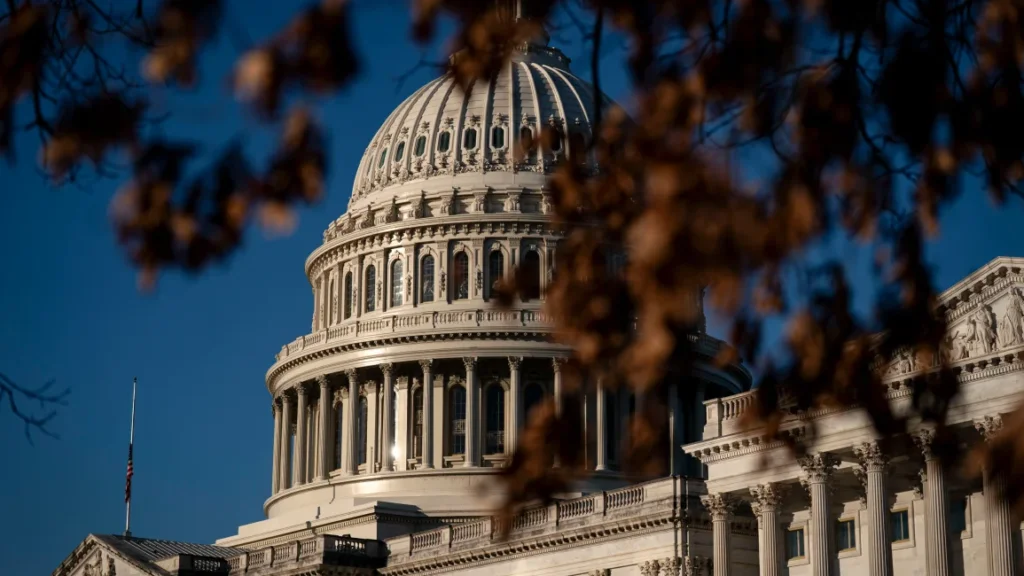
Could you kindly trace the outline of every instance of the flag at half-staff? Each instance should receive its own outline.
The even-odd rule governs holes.
[[[135,413],[136,393],[137,379],[133,379],[132,409],[131,418],[130,441],[129,441],[125,489],[126,516],[125,533],[125,537],[130,537],[131,490],[134,472],[133,461],[133,451],[134,429]]]

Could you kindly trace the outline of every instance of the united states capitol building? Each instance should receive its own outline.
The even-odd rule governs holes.
[[[670,475],[635,485],[623,476],[621,447],[636,400],[624,391],[599,390],[585,402],[589,479],[551,504],[525,508],[503,539],[492,515],[501,495],[494,477],[506,465],[529,410],[545,397],[561,395],[560,367],[570,350],[554,344],[542,307],[561,233],[549,225],[548,178],[557,164],[571,158],[585,162],[596,100],[593,88],[574,74],[562,52],[542,41],[522,46],[497,77],[464,93],[448,75],[419,88],[388,117],[366,149],[355,179],[347,212],[330,224],[304,265],[312,290],[312,331],[282,346],[266,376],[272,415],[263,412],[274,454],[263,518],[210,545],[118,535],[89,535],[55,571],[53,576],[298,575],[635,576],[702,575],[1021,575],[1022,528],[985,480],[970,479],[932,458],[930,429],[917,427],[900,454],[882,453],[864,411],[854,407],[794,415],[781,426],[785,435],[803,436],[812,420],[818,430],[808,455],[796,461],[781,441],[769,441],[762,429],[741,426],[741,416],[753,401],[750,372],[741,365],[719,366],[712,361],[725,344],[702,332],[691,336],[704,361],[677,383],[670,398]],[[964,444],[983,442],[1024,396],[1024,259],[997,258],[943,293],[940,306],[950,323],[949,353],[963,386],[949,416]],[[931,369],[904,353],[884,368],[888,397],[898,411],[908,409],[913,382]],[[511,310],[493,306],[493,284],[515,266],[530,280]],[[531,154],[517,150],[524,135],[536,137],[545,126],[557,134],[551,145]]]

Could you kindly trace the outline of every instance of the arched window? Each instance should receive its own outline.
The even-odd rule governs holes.
[[[396,148],[394,160],[397,162],[402,160],[404,155],[405,147],[405,142],[403,141],[398,144]]]
[[[374,265],[369,265],[366,270],[366,280],[364,288],[365,292],[365,312],[372,312],[375,310],[376,298],[376,275]]]
[[[378,165],[378,169],[382,168],[384,165],[386,161],[388,150],[387,148],[386,148],[382,150],[379,160]]]
[[[343,415],[344,411],[341,405],[336,407],[336,412],[334,436],[334,443],[333,464],[332,469],[338,469],[342,467],[342,454],[343,438],[344,424]]]
[[[352,273],[348,272],[345,277],[344,284],[344,311],[343,309],[344,319],[350,318],[352,311],[352,297],[353,293],[352,278]]]
[[[604,389],[603,391],[605,403],[604,404],[605,456],[608,461],[617,461],[616,451],[617,445],[617,409],[616,394]]]
[[[469,296],[469,278],[468,255],[464,252],[459,252],[454,257],[452,276],[452,285],[454,293],[454,300],[467,299]]]
[[[409,452],[413,458],[422,457],[423,411],[423,386],[414,390],[413,395],[413,413],[412,446]]]
[[[476,148],[477,144],[477,132],[475,128],[467,128],[464,133],[463,147],[468,150],[472,150]]]
[[[466,395],[465,388],[459,384],[451,388],[449,392],[450,434],[450,442],[449,451],[452,455],[465,453],[466,415]]]
[[[501,126],[496,126],[492,128],[491,137],[491,148],[496,149],[500,149],[504,148],[505,144],[505,129]]]
[[[530,250],[524,254],[521,266],[521,272],[523,284],[522,289],[522,295],[524,300],[540,299],[541,290],[540,275],[541,271],[540,260],[540,256],[536,251]]]
[[[520,145],[523,151],[528,152],[530,160],[531,159],[535,158],[536,144],[532,129],[527,126],[520,127]]]
[[[356,447],[357,457],[357,465],[361,465],[366,464],[367,458],[366,447],[367,449],[367,433],[368,411],[367,399],[364,395],[359,398],[358,413]]]
[[[556,129],[552,129],[550,133],[550,149],[553,153],[557,153],[561,151],[562,147],[562,135],[560,131]]]
[[[425,153],[426,139],[426,135],[420,135],[416,140],[414,146],[414,153],[417,157],[421,156]]]
[[[586,164],[586,156],[587,152],[584,136],[578,132],[572,132],[569,139],[570,151],[573,161],[580,165]]]
[[[434,285],[435,265],[433,255],[427,255],[422,259],[421,268],[421,291],[420,298],[421,302],[432,302],[434,299]]]
[[[544,392],[543,388],[538,383],[533,383],[528,385],[524,391],[524,413],[527,423],[530,417],[530,414],[534,407],[540,405],[543,400]]]
[[[492,292],[496,289],[498,283],[502,278],[504,274],[504,260],[502,252],[499,250],[495,250],[490,253],[489,258],[488,270],[490,278]]]
[[[450,148],[451,144],[451,134],[448,130],[439,134],[437,148],[439,152],[443,153],[447,152]]]
[[[394,261],[391,266],[391,276],[390,280],[391,284],[391,306],[400,306],[403,302],[403,267],[401,259]]]
[[[499,454],[505,452],[505,392],[501,385],[493,384],[486,389],[486,454]]]

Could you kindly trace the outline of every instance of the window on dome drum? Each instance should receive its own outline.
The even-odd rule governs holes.
[[[569,139],[570,151],[573,161],[580,165],[586,164],[586,154],[587,156],[586,144],[583,135],[578,132],[572,132]]]
[[[563,135],[559,130],[555,129],[551,131],[551,139],[550,148],[552,152],[557,153],[562,150],[562,141]]]
[[[474,128],[467,128],[464,133],[463,148],[468,150],[472,150],[476,148],[477,144],[477,130]]]
[[[375,299],[376,291],[376,275],[374,265],[369,265],[366,270],[366,280],[364,288],[365,292],[365,312],[372,312],[375,310],[376,298]]]
[[[353,291],[352,284],[352,273],[348,272],[345,277],[344,284],[343,307],[343,313],[344,319],[350,318],[352,311],[352,295]]]
[[[402,160],[404,155],[405,147],[405,142],[401,142],[396,146],[395,157],[395,161],[397,162]]]
[[[386,161],[388,150],[386,147],[384,150],[382,150],[378,164],[378,169],[383,167]]]
[[[605,428],[606,432],[605,437],[605,453],[607,461],[617,461],[616,455],[617,441],[615,432],[617,429],[617,394],[606,389],[601,392],[605,395],[604,412]]]
[[[910,539],[909,516],[909,511],[905,509],[891,512],[890,516],[891,522],[891,542],[897,542],[907,541]]]
[[[450,413],[449,430],[450,440],[449,451],[451,455],[461,454],[465,454],[466,414],[466,395],[465,388],[460,385],[454,385],[449,392],[449,403]]]
[[[361,465],[366,464],[367,458],[366,448],[367,444],[367,433],[368,411],[367,399],[364,395],[359,398],[359,408],[358,412],[356,445],[357,459],[357,465]]]
[[[334,447],[332,469],[338,469],[342,467],[341,457],[342,457],[343,436],[344,424],[342,407],[339,405],[336,410],[334,437]]]
[[[792,529],[788,531],[786,539],[786,554],[787,560],[800,559],[805,557],[804,528]]]
[[[447,152],[450,148],[451,142],[451,134],[448,130],[439,134],[437,148],[439,152],[443,153]]]
[[[839,552],[856,549],[856,525],[854,519],[840,519],[837,524],[837,543]]]
[[[529,127],[523,126],[520,130],[520,145],[524,151],[528,151],[530,160],[531,159],[535,158],[536,144],[534,141],[533,132]]]
[[[416,140],[414,146],[414,153],[417,157],[421,156],[425,153],[426,139],[426,135],[420,135]]]
[[[540,257],[536,251],[530,250],[524,254],[521,266],[522,271],[523,286],[521,287],[522,297],[524,301],[539,299],[541,294],[540,272],[541,274]]]
[[[409,451],[410,457],[417,458],[422,457],[423,402],[423,386],[414,390],[413,395],[413,416],[412,439],[412,445]]]
[[[531,411],[543,401],[544,393],[543,387],[537,383],[532,383],[527,385],[524,391],[524,402],[523,402],[525,421],[529,421]]]
[[[455,255],[453,261],[452,279],[453,299],[458,300],[468,298],[469,275],[468,260],[468,255],[464,252],[460,252]]]
[[[421,266],[421,287],[420,302],[432,302],[434,299],[434,285],[435,265],[433,256],[427,255],[422,259]]]
[[[486,391],[486,454],[500,454],[505,452],[505,392],[500,384],[491,384]]]
[[[490,253],[489,258],[488,272],[490,277],[491,283],[490,282],[492,293],[496,290],[499,282],[502,278],[504,274],[504,258],[502,252],[499,250],[495,250]]]
[[[400,306],[403,302],[403,282],[402,278],[403,274],[403,266],[401,260],[395,260],[391,266],[391,276],[390,280],[391,284],[391,306]]]
[[[505,144],[505,129],[501,126],[496,126],[492,129],[491,138],[491,148],[496,149],[500,149],[504,148]]]

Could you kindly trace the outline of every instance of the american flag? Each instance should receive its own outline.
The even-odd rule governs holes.
[[[133,472],[133,456],[132,458],[133,446],[131,442],[129,446],[126,475],[125,496],[125,502],[128,503],[131,497],[131,487]]]

